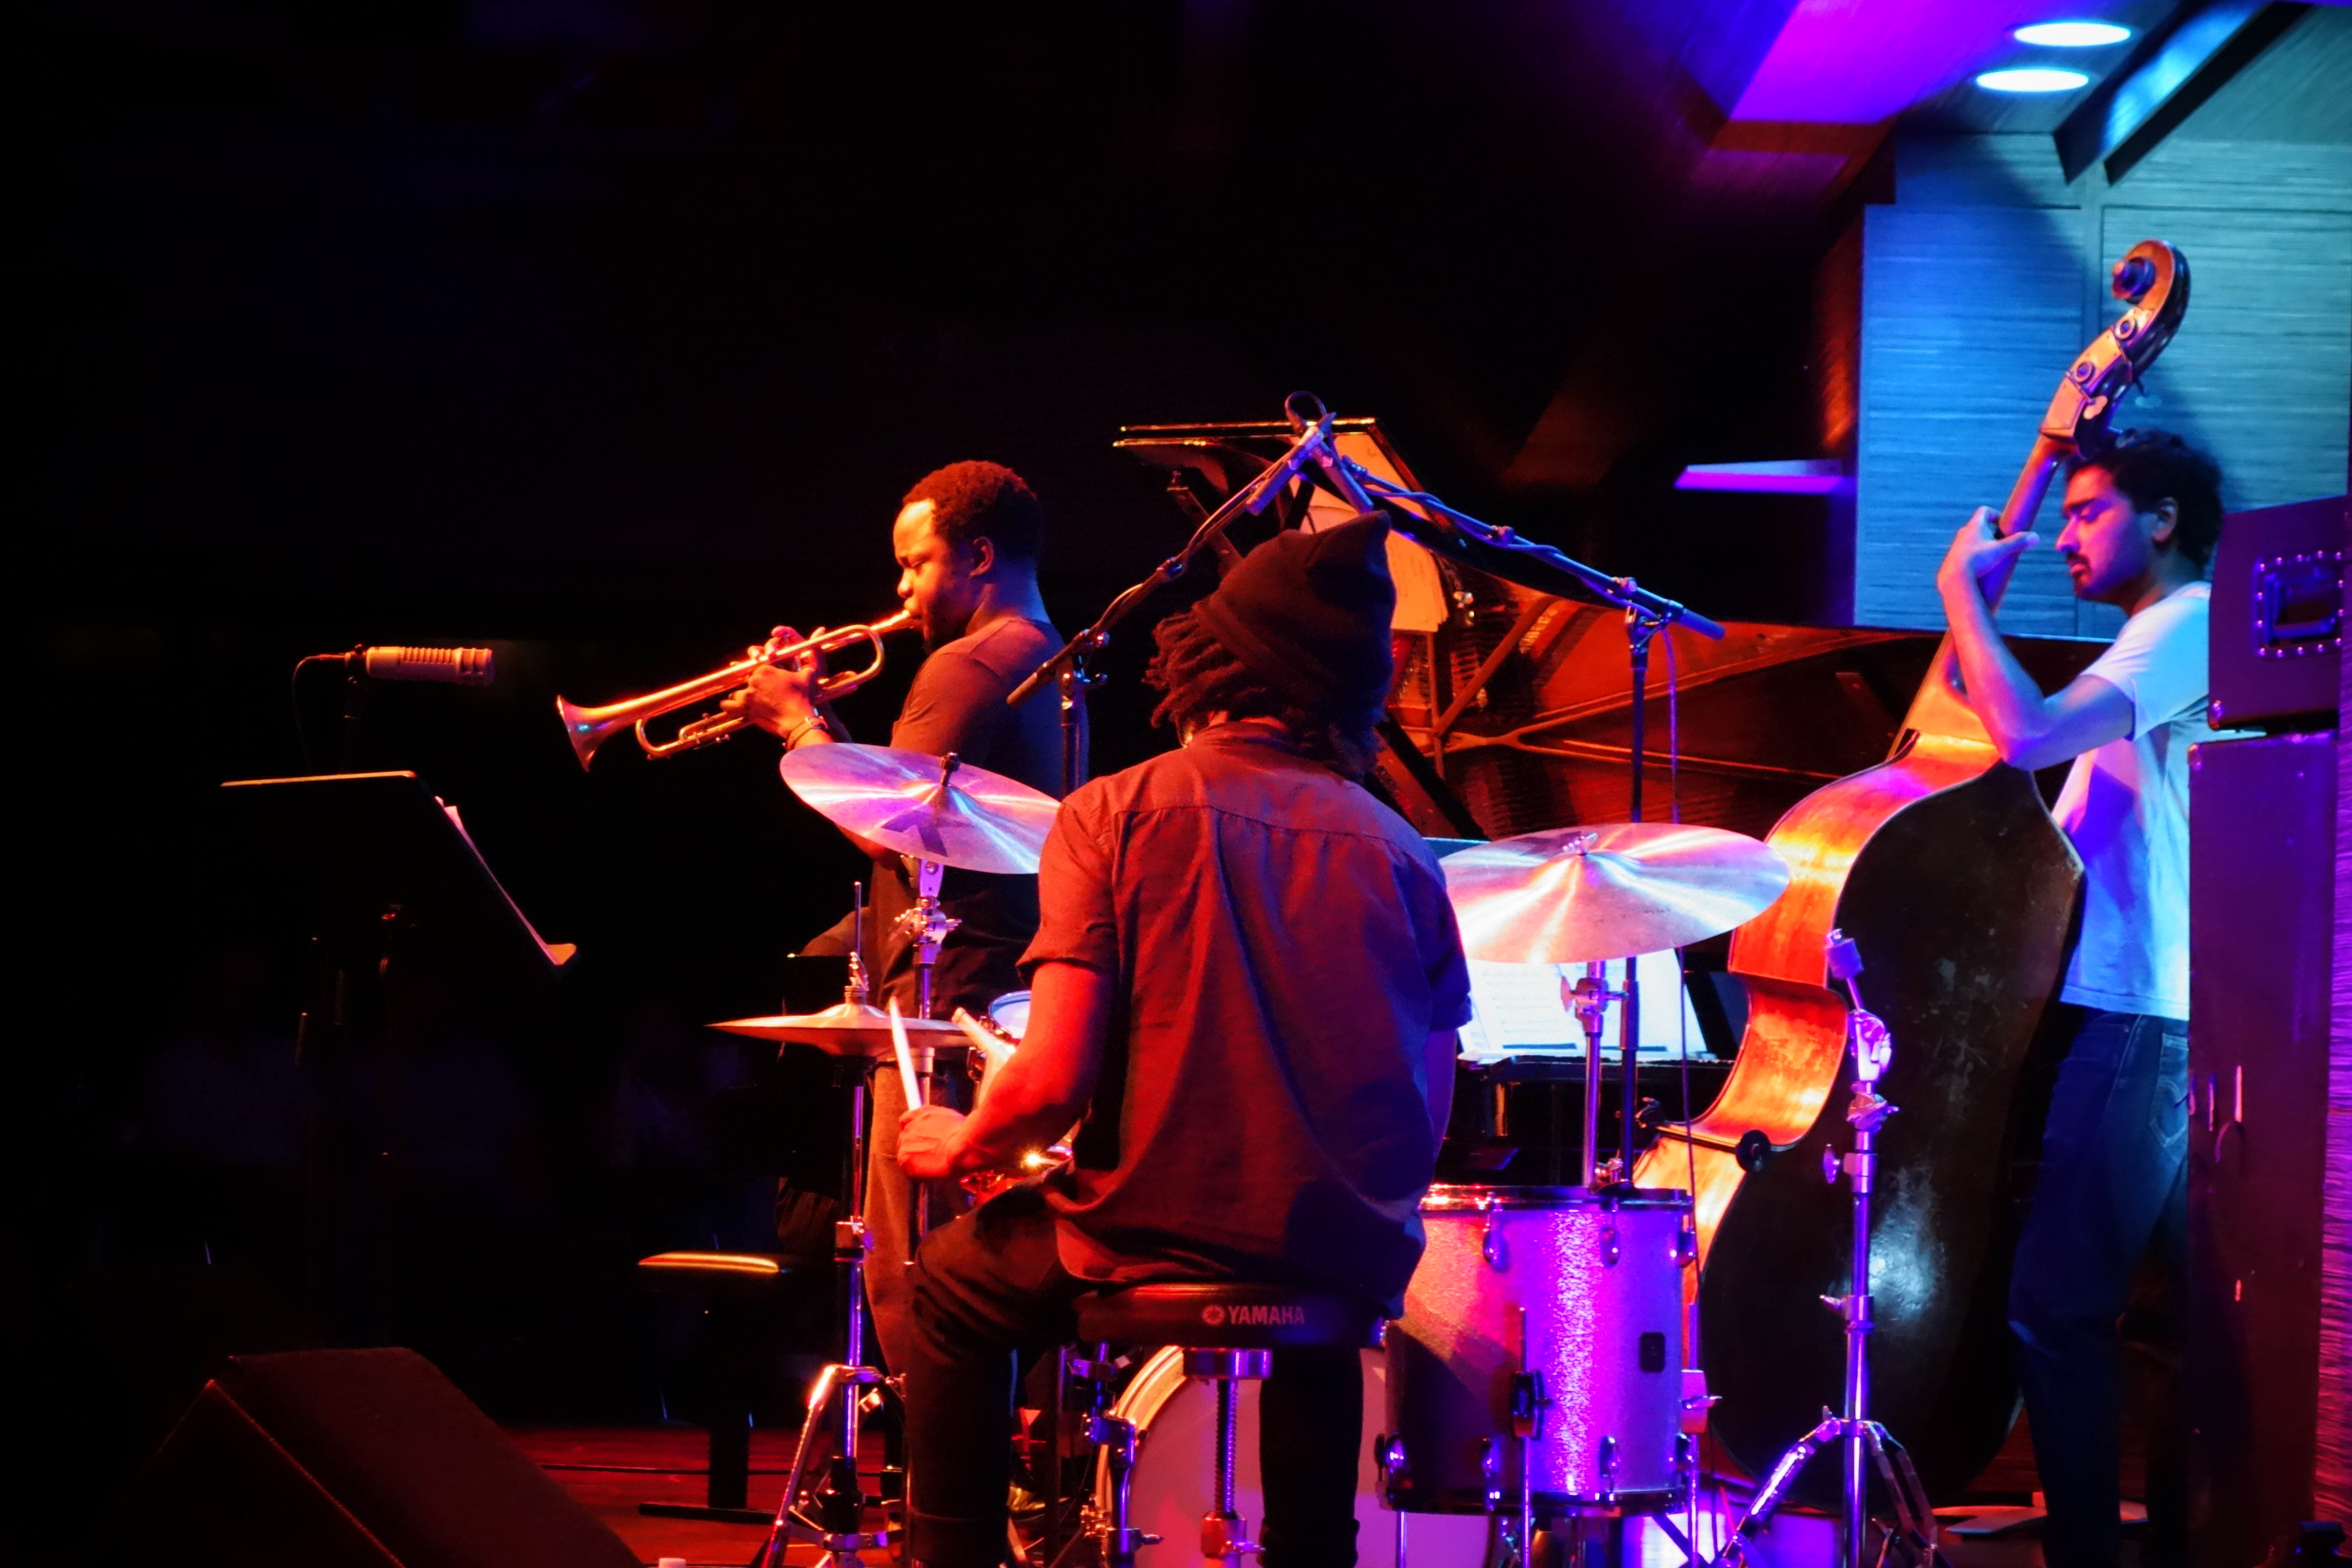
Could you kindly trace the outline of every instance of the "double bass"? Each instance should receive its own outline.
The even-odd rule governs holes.
[[[1736,1064],[1717,1100],[1690,1123],[1665,1126],[1633,1172],[1637,1186],[1692,1188],[1700,1236],[1694,1364],[1705,1364],[1716,1404],[1709,1430],[1740,1467],[1759,1476],[1836,1400],[1843,1366],[1843,1321],[1822,1300],[1843,1293],[1849,1268],[1849,1197],[1824,1180],[1824,1165],[1851,1144],[1843,1116],[1853,1078],[1844,1049],[1846,1006],[1826,973],[1827,933],[1837,927],[1857,942],[1868,967],[1868,1003],[1893,1031],[1895,1067],[1878,1087],[1901,1110],[1882,1136],[1873,1224],[1873,1415],[1906,1445],[1932,1496],[1963,1489],[2002,1446],[2019,1405],[2006,1311],[2009,1265],[2022,1214],[2022,1181],[2047,1094],[2035,1092],[2038,1026],[2067,961],[2083,868],[2028,774],[2004,763],[1966,702],[1948,637],[1883,763],[1822,787],[1787,811],[1767,838],[1793,868],[1786,894],[1733,936],[1727,967],[1745,984],[1749,1007]],[[2168,342],[2188,304],[2188,265],[2169,244],[2145,240],[2115,267],[2111,289],[2128,307],[2065,372],[1998,522],[2003,535],[2030,526],[2063,459],[2096,451],[2117,402]],[[1796,1496],[1828,1505],[1836,1485],[1824,1468]],[[1986,589],[1997,603],[2008,574]]]

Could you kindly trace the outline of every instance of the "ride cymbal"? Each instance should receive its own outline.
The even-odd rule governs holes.
[[[883,1009],[846,1001],[814,1014],[742,1018],[706,1026],[725,1032],[768,1040],[805,1044],[836,1056],[888,1058],[894,1050],[889,1016]],[[962,1047],[963,1037],[958,1026],[947,1021],[920,1018],[902,1018],[907,1032],[917,1043]]]
[[[1790,868],[1778,852],[1759,840],[1724,830],[1667,824],[1624,824],[1548,830],[1507,838],[1450,855],[1441,862],[1466,953],[1471,959],[1514,963],[1564,963],[1615,959],[1679,947],[1734,929],[1771,905],[1790,880]]]
[[[780,770],[786,783],[800,798],[839,827],[893,851],[971,871],[1033,875],[1059,803],[1053,797],[1003,775],[924,752],[876,746],[838,743],[804,746],[783,756]]]

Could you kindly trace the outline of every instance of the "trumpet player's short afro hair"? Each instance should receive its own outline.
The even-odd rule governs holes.
[[[921,501],[931,503],[933,531],[952,548],[962,551],[975,539],[988,538],[1000,558],[1034,563],[1043,546],[1044,511],[1034,493],[1014,470],[994,462],[974,460],[952,463],[926,475],[907,492],[901,507]]]

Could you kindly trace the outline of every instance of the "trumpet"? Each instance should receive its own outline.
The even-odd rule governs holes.
[[[829,699],[850,692],[880,674],[884,665],[883,637],[915,626],[912,611],[903,609],[877,622],[821,630],[800,642],[781,646],[772,641],[755,654],[699,677],[649,694],[600,707],[583,708],[558,697],[555,709],[584,771],[602,742],[624,729],[631,729],[648,757],[665,757],[721,741],[747,725],[746,719],[715,711],[685,721],[672,739],[659,742],[647,732],[648,721],[721,696],[745,685],[758,667],[783,665],[806,656],[826,654],[864,643],[871,647],[870,662],[861,668],[827,676],[816,685],[819,697]]]

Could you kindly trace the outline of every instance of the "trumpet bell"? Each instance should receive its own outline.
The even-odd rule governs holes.
[[[588,768],[598,747],[613,734],[633,726],[634,714],[614,714],[611,709],[583,708],[559,697],[555,700],[555,708],[568,741],[584,772]],[[618,704],[614,707],[635,707],[631,704]]]

